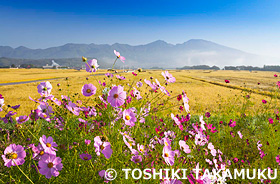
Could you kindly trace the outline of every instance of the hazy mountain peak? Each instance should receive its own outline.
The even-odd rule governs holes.
[[[144,45],[133,46],[125,44],[116,43],[112,45],[106,44],[77,44],[69,43],[62,46],[52,47],[45,49],[30,49],[22,46],[15,49],[8,47],[0,46],[0,57],[27,59],[60,59],[62,60],[66,58],[80,58],[83,56],[90,58],[95,58],[103,64],[109,63],[105,66],[110,68],[110,64],[114,58],[113,50],[119,50],[126,58],[125,65],[129,66],[149,68],[149,67],[174,68],[196,65],[216,65],[220,67],[227,65],[237,66],[244,65],[262,66],[264,64],[273,64],[278,63],[276,59],[266,58],[248,53],[209,41],[201,39],[192,39],[180,44],[172,45],[162,40],[158,40]],[[81,66],[82,64],[77,60],[74,64]],[[72,66],[74,63],[65,62]]]

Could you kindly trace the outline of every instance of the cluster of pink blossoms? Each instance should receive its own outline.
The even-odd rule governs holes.
[[[58,145],[54,142],[52,137],[48,137],[48,139],[44,134],[39,140],[40,142],[36,148],[34,144],[29,145],[33,152],[33,158],[34,160],[39,161],[38,164],[39,172],[47,178],[51,178],[52,176],[56,177],[59,175],[59,171],[62,170],[63,165],[62,165],[60,157],[56,157],[56,151],[58,151],[54,148]],[[4,154],[2,157],[4,161],[4,165],[8,167],[13,166],[18,166],[24,164],[25,160],[26,154],[24,147],[20,145],[11,144],[5,149]]]

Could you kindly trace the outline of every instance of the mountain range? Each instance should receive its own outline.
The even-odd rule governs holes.
[[[62,46],[46,48],[47,49],[32,49],[22,46],[15,48],[7,46],[0,46],[0,66],[11,64],[11,63],[16,64],[28,63],[32,64],[36,63],[41,65],[50,64],[52,59],[61,65],[74,66],[81,66],[81,57],[96,58],[101,67],[106,68],[111,66],[115,58],[113,50],[119,51],[122,55],[126,57],[125,66],[139,68],[137,67],[148,68],[156,67],[165,68],[176,68],[185,66],[200,65],[215,65],[220,67],[227,66],[237,66],[244,65],[261,66],[269,64],[277,64],[278,60],[274,58],[261,56],[255,54],[251,54],[240,50],[224,46],[210,41],[199,39],[192,39],[181,44],[173,45],[161,40],[156,41],[148,44],[134,46],[126,44],[122,44],[116,43],[111,45],[107,44],[79,44],[69,43]],[[122,68],[123,64],[119,61],[117,66]]]

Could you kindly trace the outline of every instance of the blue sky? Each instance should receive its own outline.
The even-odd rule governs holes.
[[[44,48],[62,45],[68,43],[93,43],[102,44],[125,43],[133,45],[144,44],[160,39],[173,44],[182,43],[190,39],[204,39],[252,53],[277,57],[280,57],[280,13],[279,9],[280,5],[280,1],[276,0],[197,0],[189,1],[160,0],[156,1],[150,0],[127,1],[95,0],[88,1],[42,0],[0,0],[0,45],[5,45],[15,47],[23,45],[32,48]]]

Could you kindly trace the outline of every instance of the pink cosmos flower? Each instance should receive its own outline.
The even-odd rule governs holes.
[[[21,165],[25,162],[24,158],[26,157],[26,153],[21,145],[11,144],[4,150],[4,155],[2,155],[2,159],[4,160],[4,166],[10,167],[12,166]]]
[[[123,120],[124,120],[126,125],[133,126],[134,126],[136,121],[137,121],[136,115],[133,110],[134,109],[130,108],[123,111]]]
[[[187,145],[185,141],[181,140],[179,141],[180,149],[182,149],[186,154],[187,152],[187,154],[191,152],[191,150],[190,150],[188,145]]]
[[[119,85],[120,86],[115,86],[109,91],[108,95],[107,100],[111,105],[111,106],[116,107],[118,107],[124,104],[125,102],[126,97],[126,93],[127,92],[123,91],[123,87]]]
[[[179,129],[183,131],[184,130],[183,126],[177,117],[173,115],[175,114],[171,113],[171,117],[179,127]]]
[[[93,157],[89,154],[83,154],[85,153],[79,155],[81,159],[86,161],[91,159]]]
[[[230,121],[228,125],[231,127],[235,127],[236,125],[236,121],[233,121],[231,118]]]
[[[18,124],[20,124],[24,123],[29,120],[29,116],[19,116],[21,117],[16,117],[16,120]]]
[[[171,150],[171,147],[169,146],[164,146],[163,151],[163,155],[162,155],[164,159],[167,164],[172,166],[174,164],[174,160],[175,152]]]
[[[116,78],[120,80],[125,80],[126,78],[124,76],[116,75]]]
[[[16,110],[21,106],[19,105],[14,105],[16,106],[11,106],[12,109]]]
[[[209,143],[208,145],[208,149],[212,152],[210,153],[215,157],[217,152],[214,148],[214,145],[211,143]]]
[[[242,133],[239,131],[237,132],[240,138],[242,139],[243,136]]]
[[[156,85],[151,83],[152,82],[146,79],[144,79],[144,82],[151,87],[153,91],[156,91],[158,88]]]
[[[109,79],[111,77],[112,79],[113,75],[112,73],[106,73],[105,76],[107,76]]]
[[[33,152],[34,152],[33,155],[33,159],[38,161],[39,160],[40,160],[43,155],[47,154],[44,150],[43,146],[39,143],[37,147],[33,146],[31,147]]]
[[[52,86],[50,82],[48,81],[46,82],[41,82],[37,87],[39,95],[40,93],[42,96],[46,96],[50,95],[52,88]]]
[[[278,75],[276,74],[274,74],[274,77],[278,77]]]
[[[137,87],[139,88],[143,86],[143,83],[140,81],[139,80],[136,84]]]
[[[140,155],[134,155],[136,156],[132,156],[131,161],[135,162],[133,163],[138,163],[142,162],[142,156]]]
[[[141,96],[139,91],[135,88],[134,88],[133,92],[133,96],[138,100],[142,99],[142,96]]]
[[[36,108],[39,110],[38,114],[40,117],[40,114],[45,113],[43,114],[49,115],[50,113],[54,113],[54,111],[53,111],[51,106],[49,105],[47,104],[49,103],[44,103],[46,104],[41,104]]]
[[[269,123],[272,124],[273,124],[273,119],[272,118],[268,118]]]
[[[195,137],[195,144],[197,145],[204,146],[206,144],[207,140],[204,136],[200,134],[196,134]]]
[[[144,154],[145,155],[147,155],[148,149],[146,149],[144,145],[137,144],[137,148],[139,151],[140,152]]]
[[[69,101],[67,105],[66,104],[66,108],[70,111],[75,115],[78,116],[80,112],[80,108],[79,107],[78,108],[76,104],[70,101]]]
[[[186,112],[189,112],[189,106],[188,102],[189,104],[189,99],[184,91],[185,90],[182,91],[183,95],[183,99],[184,105]]]
[[[110,181],[106,179],[110,178],[109,179],[114,177],[113,174],[112,176],[110,172],[107,173],[105,170],[101,170],[99,173],[99,175],[100,177],[105,179],[105,181],[103,182],[107,183]]]
[[[91,140],[85,139],[85,144],[88,145],[91,143]]]
[[[121,56],[120,53],[115,50],[114,49],[114,53],[117,57],[118,58],[124,63],[125,61],[125,57]]]
[[[204,120],[203,121],[203,116],[200,116],[199,119],[201,124],[201,128],[202,130],[206,130],[205,125],[206,124]]]
[[[230,81],[229,80],[225,80],[225,83],[230,83]]]
[[[53,147],[57,147],[57,145],[54,141],[53,143],[53,138],[50,136],[47,138],[44,134],[39,140],[42,146],[43,147],[45,152],[51,155],[56,155],[56,152],[54,152],[58,150]]]
[[[91,59],[93,60],[89,60],[89,61],[85,63],[86,71],[90,73],[95,72],[96,72],[99,66],[96,59]]]
[[[111,156],[112,152],[113,152],[111,148],[111,144],[108,142],[102,142],[99,136],[98,136],[94,138],[94,143],[95,151],[98,156],[100,156],[100,151],[105,157],[105,158],[109,159]]]
[[[280,155],[277,155],[276,157],[276,161],[280,166]]]
[[[276,84],[280,90],[280,82],[279,80]],[[0,105],[1,107],[1,103],[0,101]]]
[[[262,102],[264,104],[268,103],[267,102],[267,101],[263,99]]]
[[[81,91],[84,96],[88,97],[94,95],[96,93],[96,89],[98,89],[92,84],[86,84],[82,87]]]
[[[135,143],[134,139],[127,134],[127,132],[121,133],[123,132],[120,132],[123,137],[124,144],[125,143],[128,147],[131,151],[132,150],[132,146],[136,144]]]
[[[164,180],[159,184],[181,184],[183,183],[179,180],[175,179],[166,179],[166,177],[164,177]]]
[[[162,87],[161,85],[157,79],[155,79],[156,83],[152,83],[158,87],[156,88],[158,88],[164,93],[168,96],[170,96],[170,94],[163,85]]]
[[[14,122],[12,116],[18,113],[11,111],[10,111],[5,115],[6,116],[2,118],[2,121],[4,121],[4,123],[9,123],[9,122],[13,123]]]
[[[0,93],[0,113],[3,109],[2,108],[4,105],[4,98]]]
[[[167,71],[163,72],[162,73],[162,74],[165,79],[168,83],[174,83],[176,81],[175,77],[171,76],[173,75],[171,74]]]
[[[43,176],[44,174],[46,178],[50,179],[52,176],[56,177],[60,174],[59,173],[58,171],[62,170],[63,166],[62,162],[61,164],[61,158],[59,157],[54,156],[56,155],[50,155],[46,154],[42,156],[42,157],[38,163],[39,167],[39,171]]]

